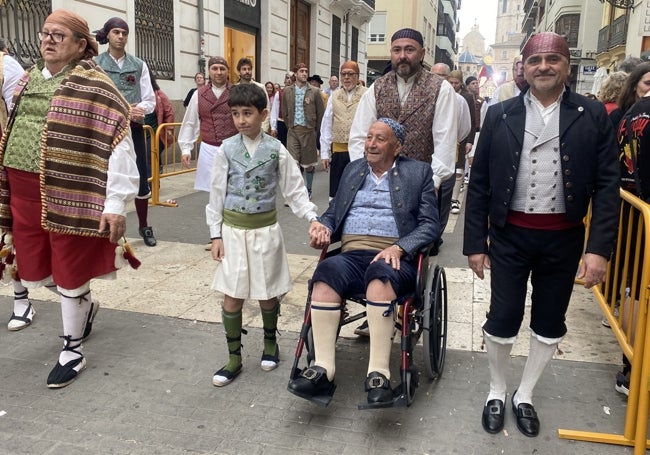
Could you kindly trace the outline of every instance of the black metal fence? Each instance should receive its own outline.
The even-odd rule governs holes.
[[[157,79],[174,80],[174,15],[173,0],[135,0],[135,15],[136,55],[144,60]]]
[[[50,0],[2,0],[0,4],[0,35],[6,39],[10,51],[23,67],[30,67],[40,56],[40,42],[38,34],[46,18],[52,12]]]

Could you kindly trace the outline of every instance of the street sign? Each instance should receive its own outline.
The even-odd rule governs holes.
[[[597,66],[595,65],[586,65],[584,66],[583,67],[583,75],[595,75],[597,68]]]

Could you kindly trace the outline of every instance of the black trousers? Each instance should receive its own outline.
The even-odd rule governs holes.
[[[573,289],[574,281],[584,244],[584,226],[555,231],[522,228],[508,224],[503,228],[492,226],[489,232],[490,243],[489,256],[491,263],[491,301],[486,323],[482,326],[486,332],[497,337],[508,338],[516,336],[519,331],[524,315],[528,278],[532,283],[531,328],[536,334],[549,338],[558,338],[564,336],[566,332],[565,316]]]

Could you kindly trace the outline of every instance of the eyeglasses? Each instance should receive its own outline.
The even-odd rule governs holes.
[[[52,33],[44,31],[40,31],[42,32],[38,32],[38,36],[41,41],[44,41],[47,37],[51,38],[54,43],[60,43],[65,39],[66,35],[62,33],[54,32]]]
[[[340,75],[342,78],[347,77],[354,77],[354,76],[359,74],[360,73],[352,72],[341,72]]]

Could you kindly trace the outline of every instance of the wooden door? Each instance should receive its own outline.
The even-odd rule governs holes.
[[[304,63],[310,66],[310,26],[311,6],[303,0],[291,0],[290,42],[289,69],[292,69],[298,63]]]

